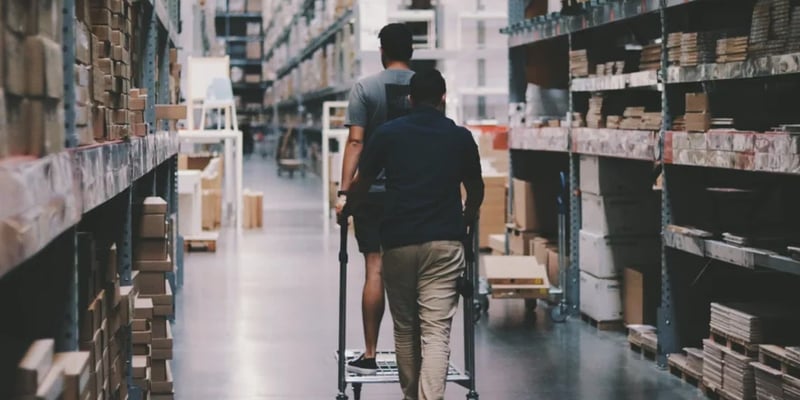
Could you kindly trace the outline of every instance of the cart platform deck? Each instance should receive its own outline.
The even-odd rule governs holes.
[[[399,377],[396,359],[396,355],[394,351],[378,351],[376,355],[376,362],[378,365],[378,372],[374,375],[363,375],[347,372],[346,379],[347,383],[369,384],[370,383],[395,383],[399,382]],[[447,382],[468,382],[470,377],[450,363],[447,378]],[[362,351],[352,350],[347,350],[345,353],[345,363],[355,360],[362,355]]]

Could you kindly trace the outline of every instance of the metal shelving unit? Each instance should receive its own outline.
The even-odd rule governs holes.
[[[752,83],[763,91],[774,90],[780,84],[770,85],[773,80],[785,83],[800,72],[800,54],[768,55],[739,62],[702,64],[695,66],[669,66],[668,61],[668,34],[686,29],[686,24],[702,24],[689,16],[730,4],[723,2],[688,0],[625,0],[587,3],[571,15],[551,15],[525,19],[526,0],[509,0],[509,27],[502,30],[509,35],[510,75],[510,102],[525,102],[526,60],[529,52],[545,48],[565,54],[574,49],[575,37],[616,30],[622,24],[642,24],[643,18],[659,24],[659,33],[651,39],[660,39],[662,64],[659,71],[636,72],[619,75],[569,79],[569,124],[574,108],[573,96],[581,93],[650,91],[660,93],[662,124],[660,131],[633,131],[583,128],[512,128],[509,137],[512,156],[537,157],[544,152],[567,153],[570,159],[570,256],[568,292],[573,291],[568,303],[576,312],[579,298],[576,282],[579,269],[578,232],[581,227],[580,192],[578,188],[578,154],[591,154],[606,157],[644,160],[663,166],[661,200],[662,247],[661,258],[661,295],[658,313],[658,364],[666,368],[668,355],[698,342],[698,315],[707,304],[690,306],[686,303],[702,299],[692,287],[710,265],[720,269],[721,273],[753,274],[757,277],[777,275],[777,279],[791,280],[800,274],[800,261],[773,251],[732,245],[720,239],[698,238],[669,230],[675,222],[691,223],[687,210],[694,188],[714,183],[761,182],[790,200],[797,194],[786,188],[796,186],[800,167],[800,157],[774,149],[793,148],[799,138],[792,135],[776,133],[767,135],[737,131],[738,160],[716,147],[701,143],[702,139],[725,134],[717,132],[693,133],[671,131],[672,121],[676,116],[677,99],[689,91],[714,93],[732,85]],[[754,141],[765,140],[761,154],[753,154]],[[790,208],[782,210],[790,221],[794,216]],[[722,137],[724,143],[734,138]],[[700,275],[686,278],[687,273]]]
[[[351,85],[345,84],[323,88],[302,93],[295,93],[293,97],[280,100],[276,99],[277,95],[268,93],[265,99],[266,112],[271,115],[273,132],[285,132],[290,128],[281,117],[286,116],[295,121],[292,127],[296,132],[298,140],[297,145],[299,153],[304,160],[308,158],[307,150],[309,142],[321,141],[321,129],[309,126],[307,120],[310,115],[315,119],[314,123],[319,124],[322,114],[322,102],[329,100],[340,100],[349,92]],[[353,21],[355,14],[355,9],[348,9],[343,12],[317,35],[275,70],[275,79],[267,83],[267,88],[274,87],[277,81],[299,70],[301,64],[336,39],[338,34],[348,27]],[[280,32],[273,41],[265,44],[265,62],[272,60],[277,49],[287,44],[291,38],[292,28],[304,18],[313,18],[315,4],[314,0],[303,0],[294,12],[286,25],[280,26],[273,20],[265,31],[267,38],[272,30]],[[281,4],[277,10],[282,9],[287,4]],[[302,81],[302,75],[297,80]]]
[[[57,351],[77,351],[79,347],[79,292],[83,279],[89,279],[81,273],[95,260],[89,258],[85,245],[89,236],[102,237],[117,245],[117,268],[123,285],[131,284],[132,258],[131,222],[134,203],[144,196],[160,196],[167,200],[171,217],[177,219],[177,134],[156,128],[154,104],[171,104],[168,85],[162,85],[158,91],[156,81],[168,82],[156,77],[156,64],[168,77],[170,48],[177,48],[180,0],[155,0],[133,3],[141,16],[135,28],[141,48],[136,49],[141,75],[132,77],[131,85],[149,89],[147,120],[152,128],[147,136],[78,147],[75,123],[75,87],[74,80],[76,35],[75,30],[75,0],[64,0],[63,5],[63,52],[65,92],[64,98],[66,150],[39,158],[19,157],[0,159],[0,181],[4,185],[0,195],[0,203],[4,205],[0,215],[0,312],[0,337],[21,349],[32,339],[55,337]],[[19,359],[10,359],[4,351],[0,367],[3,371],[11,362],[15,366]],[[130,399],[140,399],[142,394],[131,388]],[[130,358],[126,382],[131,386]],[[179,274],[183,263],[175,263]]]
[[[230,0],[222,0],[225,8],[216,10],[216,18],[217,38],[224,42],[226,52],[230,57],[230,66],[242,69],[242,81],[233,82],[234,95],[240,97],[243,104],[262,104],[264,91],[270,83],[264,73],[262,62],[265,48],[263,43],[265,35],[262,13],[230,11]],[[241,123],[247,122],[251,125],[259,125],[263,112],[263,106],[258,111],[252,110],[245,111],[245,107],[241,107],[236,111]],[[254,43],[258,43],[258,57],[250,57],[249,49]],[[258,24],[258,34],[249,34],[248,24]],[[258,75],[258,82],[245,82],[245,75]]]

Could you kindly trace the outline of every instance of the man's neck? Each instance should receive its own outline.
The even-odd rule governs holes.
[[[400,61],[390,61],[385,67],[386,70],[410,70],[410,67],[408,63]]]

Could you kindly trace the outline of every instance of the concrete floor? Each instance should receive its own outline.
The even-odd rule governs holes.
[[[246,231],[238,242],[230,234],[221,239],[217,253],[187,253],[185,265],[185,286],[177,297],[177,313],[174,327],[175,347],[173,369],[177,398],[196,400],[270,400],[274,399],[333,400],[337,392],[334,351],[337,343],[338,247],[336,231],[322,232],[321,183],[319,178],[276,178],[274,160],[251,159],[245,166],[246,187],[265,191],[264,231]],[[478,390],[483,400],[569,399],[670,399],[702,399],[700,392],[628,350],[624,334],[598,332],[580,321],[552,325],[541,308],[535,317],[525,315],[522,301],[492,301],[490,314],[477,325],[476,349]],[[351,266],[348,295],[348,348],[361,348],[360,286],[363,282],[363,262],[350,241]],[[366,400],[400,399],[399,385],[365,385],[362,398]],[[453,362],[463,365],[462,321],[453,322]],[[393,345],[388,310],[382,327],[380,348],[391,349]],[[465,389],[450,384],[446,399],[464,399]]]

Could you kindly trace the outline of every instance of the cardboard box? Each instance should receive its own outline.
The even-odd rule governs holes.
[[[652,164],[635,161],[587,155],[580,155],[580,192],[600,195],[644,194],[652,191],[653,175]]]
[[[247,0],[247,5],[246,9],[248,13],[261,13],[262,11],[262,3],[264,3],[260,0]]]
[[[169,321],[165,318],[161,317],[156,317],[151,321],[151,325],[154,338],[167,338],[167,326],[169,325]]]
[[[166,214],[144,214],[139,216],[138,225],[138,238],[157,239],[164,239],[166,236]]]
[[[557,230],[557,200],[556,195],[551,188],[547,188],[544,184],[534,186],[531,182],[524,181],[519,179],[513,179],[514,197],[512,215],[515,224],[520,230],[542,232],[553,232]]]
[[[704,93],[686,93],[685,98],[685,111],[688,113],[705,113],[710,111],[709,106],[709,102],[708,95]]]
[[[164,278],[164,273],[160,272],[148,272],[140,271],[135,280],[135,285],[138,291],[139,297],[143,297],[149,295],[160,295],[168,293]]]
[[[185,105],[155,105],[156,117],[157,120],[178,120],[185,119],[187,115],[187,110]]]
[[[134,317],[136,319],[153,319],[153,304],[151,299],[143,298],[136,298],[135,302]]]
[[[166,333],[165,337],[161,338],[153,338],[152,345],[152,349],[169,349],[173,348],[173,337],[171,327],[168,323],[166,326]]]
[[[547,247],[550,242],[550,240],[544,237],[535,237],[532,241],[533,253],[532,255],[536,258],[538,263],[542,265],[547,265],[548,255],[548,251]]]
[[[61,400],[64,386],[64,378],[62,365],[53,365],[36,391],[36,400]]]
[[[152,353],[151,358],[154,360],[172,360],[173,358],[173,349],[171,348],[164,348],[162,349],[152,349]]]
[[[557,248],[552,248],[547,248],[547,260],[546,264],[548,277],[552,285],[557,286],[560,284],[559,252]]]
[[[711,126],[711,118],[710,114],[706,113],[685,113],[685,122],[686,130],[692,132],[705,132],[709,130]]]
[[[173,392],[173,379],[170,362],[166,360],[153,360],[151,389],[153,393],[160,394],[169,394]]]
[[[490,244],[489,235],[505,233],[506,228],[507,206],[507,176],[503,175],[484,175],[483,178],[485,187],[484,200],[480,209],[479,232],[479,246],[482,248],[488,248]]]
[[[63,0],[38,0],[34,2],[35,10],[30,11],[30,19],[28,33],[31,35],[41,35],[59,43],[62,41],[62,32]]]
[[[165,260],[148,260],[146,261],[142,260],[134,261],[133,269],[143,272],[172,272],[174,268],[174,264],[169,254]]]
[[[620,280],[610,279],[603,279],[597,278],[585,272],[580,272],[580,304],[581,312],[585,314],[596,321],[617,321],[622,320],[621,285]]]
[[[53,359],[54,365],[58,365],[63,371],[64,379],[63,400],[82,400],[81,394],[85,392],[90,380],[90,354],[87,352],[66,352],[62,353],[56,353]]]
[[[492,251],[492,255],[505,255],[506,251],[506,234],[494,234],[489,236],[489,247]]]
[[[135,243],[134,250],[134,260],[141,261],[162,261],[168,259],[168,242],[165,237],[164,239],[140,239]]]
[[[657,234],[660,230],[660,204],[657,194],[651,194],[639,196],[600,196],[588,193],[581,193],[582,211],[582,229],[604,235]]]
[[[64,149],[65,130],[65,117],[63,105],[60,101],[38,99],[32,99],[23,101],[22,114],[27,121],[26,130],[28,137],[28,155],[41,156],[58,152]]]
[[[639,235],[629,236],[608,236],[584,230],[580,230],[579,259],[580,269],[591,274],[596,277],[606,279],[619,278],[624,268],[634,266],[652,265],[659,263],[661,253],[660,240],[657,236],[649,237],[643,237]]]
[[[158,306],[154,306],[154,317],[170,317],[174,314],[174,309],[172,305],[156,305]]]
[[[25,48],[23,39],[10,31],[6,30],[1,33],[3,36],[3,44],[2,49],[5,53],[2,61],[4,64],[4,86],[6,93],[20,96],[25,95],[26,91],[27,75],[27,67],[25,59]]]
[[[626,268],[623,277],[623,290],[624,320],[626,325],[635,324],[645,324],[654,325],[657,321],[657,311],[660,305],[660,269],[657,264],[653,265],[644,266],[640,269]]]
[[[161,214],[163,215],[167,213],[167,202],[163,199],[159,197],[147,197],[141,201],[141,203],[137,206],[142,214]]]
[[[508,234],[509,246],[510,255],[530,255],[530,248],[529,243],[536,237],[536,233],[532,232],[527,232],[514,230],[510,230]]]
[[[149,330],[140,331],[132,330],[132,343],[135,345],[140,344],[138,345],[145,344],[152,344],[152,332]]]
[[[131,365],[132,375],[133,379],[143,379],[147,377],[147,369],[149,365],[149,358],[145,356],[133,356]]]
[[[247,42],[246,49],[246,55],[247,59],[254,60],[260,60],[262,57],[262,43],[259,41],[252,42]]]
[[[30,395],[36,393],[38,387],[42,385],[48,373],[52,368],[55,343],[53,339],[42,339],[33,342],[30,346],[22,359],[18,364],[17,372],[16,389],[18,395]]]
[[[148,344],[141,344],[137,345],[132,345],[133,355],[140,356],[146,356],[150,357],[151,355],[151,346]]]

